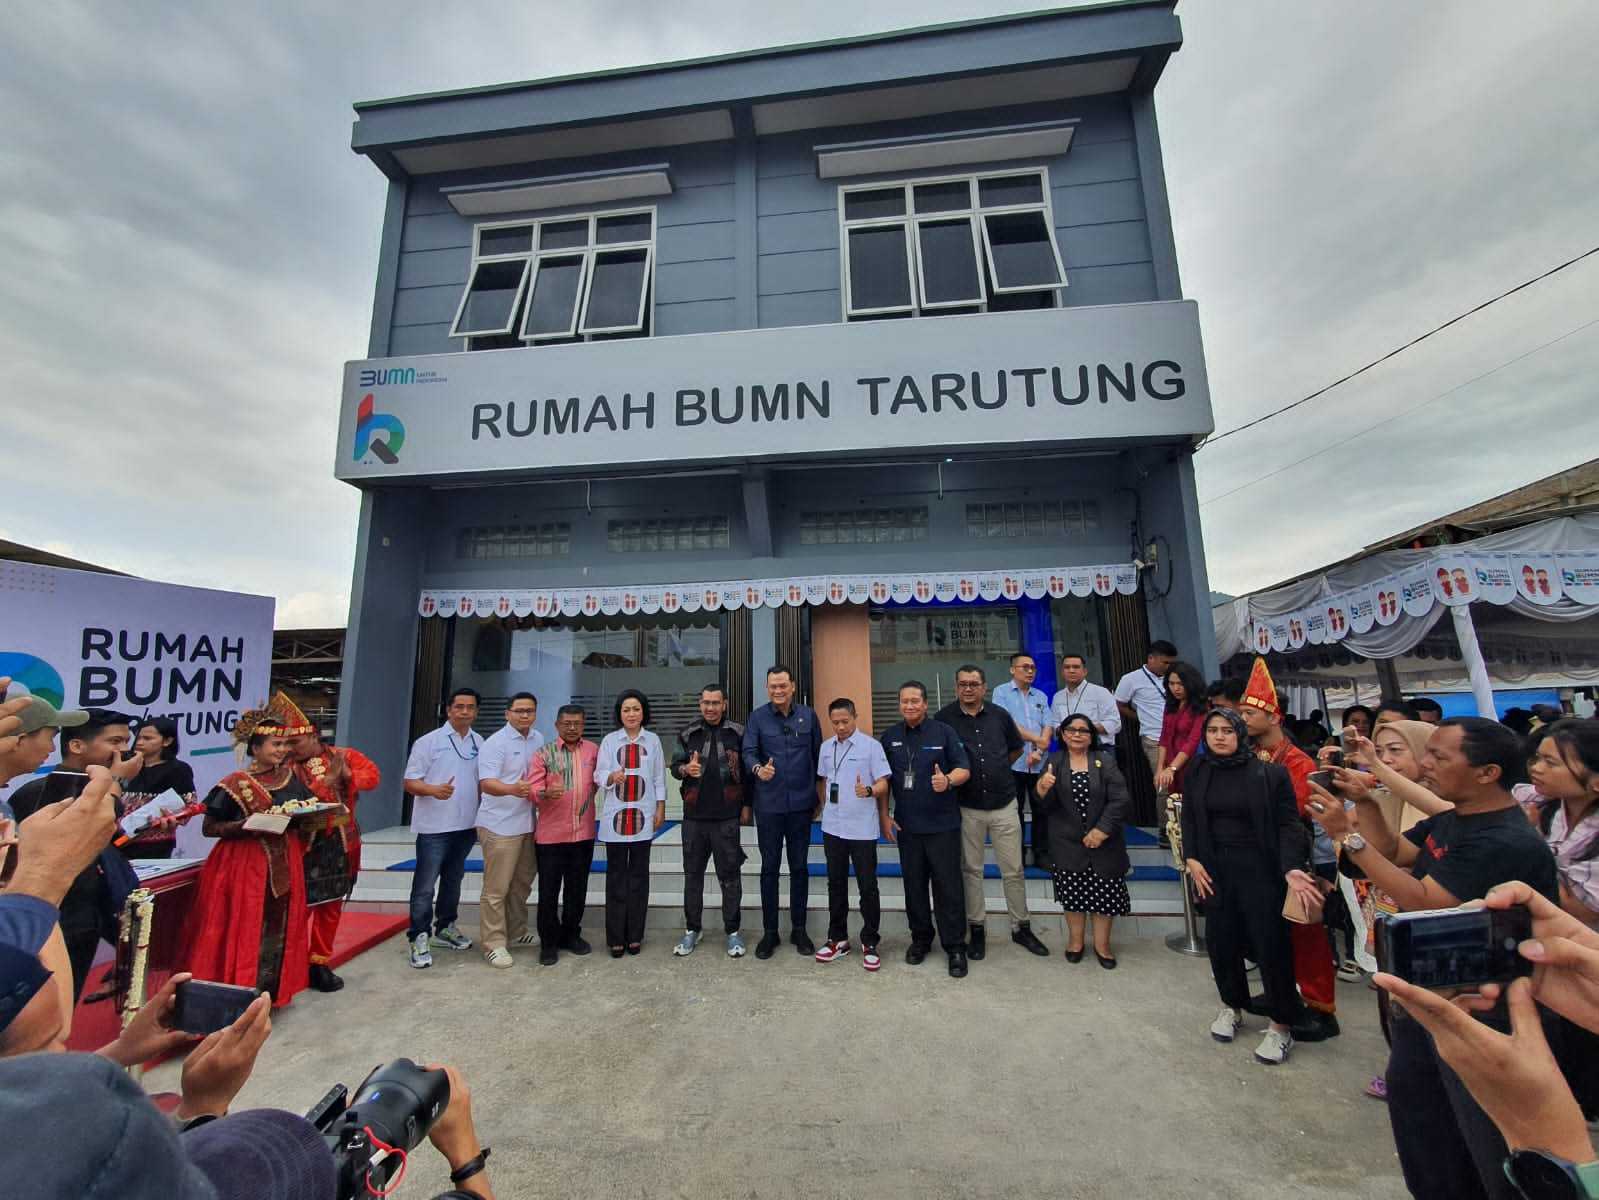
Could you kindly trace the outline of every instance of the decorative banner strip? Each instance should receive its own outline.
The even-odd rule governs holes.
[[[603,587],[596,589],[429,589],[420,594],[418,610],[422,617],[536,617],[652,614],[852,603],[918,603],[985,600],[989,601],[1136,594],[1139,586],[1139,569],[1129,563],[1092,566],[1029,568],[956,574],[830,575],[787,578]]]
[[[1403,616],[1418,618],[1429,614],[1438,603],[1451,606],[1483,602],[1504,606],[1519,598],[1542,607],[1557,605],[1564,597],[1581,604],[1599,604],[1599,552],[1539,553],[1475,553],[1466,548],[1450,548],[1429,556],[1425,561],[1362,586],[1334,594],[1292,613],[1254,619],[1250,642],[1261,653],[1339,642],[1350,634],[1364,635],[1376,625],[1391,626]]]

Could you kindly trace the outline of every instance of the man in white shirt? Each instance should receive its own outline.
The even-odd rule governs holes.
[[[1109,690],[1101,685],[1088,681],[1085,656],[1077,653],[1066,653],[1061,656],[1061,675],[1064,686],[1056,692],[1051,704],[1051,721],[1056,730],[1069,717],[1082,713],[1094,724],[1097,742],[1108,745],[1113,743],[1121,728],[1122,718],[1115,699]],[[1035,866],[1053,870],[1053,863],[1049,856],[1048,826],[1047,817],[1035,807],[1032,839]]]
[[[1177,656],[1176,647],[1168,641],[1156,640],[1149,644],[1145,665],[1124,675],[1118,683],[1114,696],[1120,713],[1135,725],[1153,777],[1159,767],[1159,742],[1166,709],[1165,678]]]
[[[411,966],[424,969],[432,964],[430,949],[434,945],[465,951],[473,944],[455,927],[466,860],[477,839],[476,823],[479,800],[478,760],[485,741],[472,728],[481,699],[472,688],[456,688],[449,697],[446,724],[416,740],[405,768],[403,788],[413,798],[412,831],[416,838],[416,860],[411,891],[408,938]]]
[[[507,945],[532,946],[538,939],[528,930],[527,907],[536,873],[535,845],[533,836],[535,812],[527,776],[532,756],[544,743],[544,737],[532,728],[538,711],[534,694],[524,691],[511,696],[506,708],[507,725],[486,739],[478,763],[480,801],[477,817],[477,836],[483,851],[484,870],[480,906],[480,940],[488,963],[495,968],[508,968],[514,963]]]
[[[848,872],[853,861],[860,899],[862,959],[864,969],[875,972],[880,966],[879,946],[880,900],[876,876],[878,840],[888,801],[889,764],[880,742],[856,729],[856,707],[850,699],[842,698],[832,701],[827,715],[835,736],[821,745],[817,770],[818,815],[821,822],[828,875],[829,925],[826,943],[815,955],[816,962],[828,963],[849,954],[851,946],[848,936]]]

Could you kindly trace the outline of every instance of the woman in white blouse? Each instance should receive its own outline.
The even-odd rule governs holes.
[[[605,787],[598,837],[606,846],[606,936],[612,958],[641,951],[648,902],[650,854],[653,836],[665,821],[666,757],[659,737],[645,727],[650,721],[649,699],[637,689],[626,689],[617,696],[613,716],[620,727],[606,736],[600,744],[594,777]]]

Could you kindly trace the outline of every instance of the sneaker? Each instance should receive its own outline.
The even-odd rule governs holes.
[[[1386,1080],[1384,1076],[1373,1076],[1363,1091],[1366,1096],[1382,1101],[1386,1101],[1388,1097]]]
[[[1263,1064],[1278,1065],[1285,1061],[1293,1044],[1292,1034],[1268,1027],[1260,1044],[1254,1052],[1255,1059]]]
[[[1337,971],[1337,979],[1346,982],[1358,982],[1362,976],[1362,972],[1358,964],[1352,960],[1345,960],[1339,967]]]
[[[452,924],[439,929],[432,935],[431,944],[459,951],[469,950],[473,946],[473,942],[464,936],[456,926]]]
[[[429,968],[432,964],[432,959],[430,951],[430,939],[428,934],[420,933],[410,943],[410,965],[414,968]]]
[[[686,956],[692,953],[703,936],[700,930],[686,930],[681,940],[673,948],[673,955],[678,956]]]
[[[1242,1018],[1238,1011],[1230,1007],[1224,1007],[1210,1027],[1211,1036],[1219,1042],[1228,1043],[1232,1042],[1242,1027]]]
[[[532,932],[528,932],[514,939],[514,946],[531,947],[539,945],[539,938],[537,934]]]
[[[827,963],[848,955],[852,946],[847,938],[840,940],[829,939],[814,955],[815,961],[822,963]]]
[[[727,934],[727,955],[732,958],[744,957],[746,951],[746,945],[739,931],[735,931]]]
[[[862,965],[865,970],[874,972],[880,969],[881,961],[878,946],[865,946],[862,952]]]
[[[485,957],[487,961],[492,967],[504,969],[513,966],[513,959],[510,953],[503,947],[496,947],[486,952]]]

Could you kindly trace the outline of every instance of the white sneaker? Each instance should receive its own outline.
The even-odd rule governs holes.
[[[513,964],[513,959],[510,953],[503,947],[495,947],[485,953],[486,961],[494,968],[510,968]]]
[[[1336,973],[1339,980],[1346,982],[1358,982],[1362,978],[1362,973],[1358,963],[1352,960],[1345,960],[1339,967]]]
[[[692,953],[702,937],[701,931],[695,930],[686,930],[681,940],[673,948],[673,955],[678,956],[686,956]]]
[[[522,934],[513,941],[515,945],[523,947],[532,947],[540,945],[538,934],[532,932]]]
[[[735,931],[727,935],[727,956],[734,958],[743,957],[746,952],[746,944],[739,931]]]
[[[1257,1061],[1269,1065],[1278,1065],[1286,1060],[1293,1043],[1291,1034],[1268,1027],[1260,1044],[1254,1052],[1254,1056]]]
[[[1224,1007],[1210,1027],[1211,1036],[1219,1042],[1228,1043],[1232,1042],[1242,1026],[1242,1019],[1239,1011],[1230,1007]]]
[[[430,935],[425,932],[417,935],[410,943],[410,965],[414,968],[428,968],[433,964],[430,949]]]

